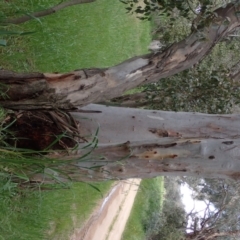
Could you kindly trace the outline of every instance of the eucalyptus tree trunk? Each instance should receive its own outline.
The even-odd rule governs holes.
[[[125,108],[109,107],[91,104],[83,109],[86,113],[73,113],[74,118],[79,121],[81,128],[81,134],[89,143],[93,142],[92,146],[85,148],[80,147],[80,150],[74,155],[62,157],[65,160],[71,160],[71,164],[62,165],[60,169],[65,171],[70,178],[80,181],[96,181],[108,179],[147,178],[155,177],[160,175],[185,176],[218,177],[229,177],[235,179],[239,179],[240,175],[240,131],[239,125],[240,115],[214,115],[195,113],[170,112]],[[35,181],[42,181],[43,175],[39,174],[31,179]],[[48,180],[45,175],[44,180]]]
[[[104,69],[93,68],[89,69],[82,69],[63,74],[49,74],[45,73],[39,74],[18,74],[6,71],[0,71],[0,80],[3,90],[5,86],[6,96],[1,96],[0,101],[0,105],[6,108],[31,110],[34,109],[61,109],[70,110],[80,106],[84,106],[91,103],[104,102],[115,97],[121,96],[126,91],[142,84],[155,82],[162,78],[168,77],[189,68],[203,59],[210,51],[214,45],[240,25],[239,16],[240,5],[228,4],[226,7],[217,9],[210,17],[203,20],[200,26],[185,39],[168,47],[162,52],[153,53],[142,56],[132,58],[118,65]]]
[[[51,157],[67,161],[57,165],[58,171],[46,167],[44,173],[30,173],[32,181],[50,182],[54,179],[65,181],[72,179],[76,181],[95,181],[109,179],[125,179],[133,177],[147,178],[162,175],[182,175],[210,177],[230,177],[238,180],[240,173],[240,154],[239,150],[240,142],[239,138],[240,134],[239,125],[240,115],[210,115],[190,113],[178,113],[107,107],[99,105],[87,105],[91,103],[102,102],[120,96],[127,90],[146,83],[151,83],[175,74],[192,66],[204,58],[215,44],[240,25],[239,16],[240,5],[229,4],[224,8],[217,9],[214,14],[202,22],[193,33],[185,39],[170,46],[162,52],[153,53],[142,56],[132,58],[116,66],[104,69],[82,69],[63,74],[33,73],[22,74],[5,71],[0,72],[1,93],[0,102],[1,107],[17,110],[47,110],[58,126],[61,121],[61,127],[68,130],[74,137],[75,131],[65,122],[74,122],[66,115],[66,121],[59,120],[60,115],[53,112],[57,109],[63,111],[76,110],[82,106],[81,113],[72,113],[79,122],[80,135],[84,141],[88,141],[87,145],[66,156],[52,153]],[[46,132],[42,139],[54,134]]]

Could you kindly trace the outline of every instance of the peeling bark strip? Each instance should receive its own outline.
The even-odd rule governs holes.
[[[237,16],[240,10],[240,6],[228,3],[227,7],[217,9],[212,16],[205,20],[205,26],[196,30],[185,39],[179,42],[174,44],[162,52],[148,54],[143,56],[132,58],[116,66],[105,69],[83,69],[64,74],[43,74],[41,78],[30,77],[26,76],[26,79],[19,78],[13,74],[13,78],[7,78],[1,77],[1,82],[5,84],[5,91],[8,96],[3,96],[0,103],[3,107],[13,109],[54,109],[59,108],[69,110],[95,102],[102,102],[120,96],[126,91],[142,84],[154,82],[162,78],[168,77],[189,68],[200,61],[207,55],[214,45],[234,29],[240,26],[240,22]],[[19,93],[19,89],[23,89],[22,95],[16,97]]]
[[[80,123],[82,137],[90,142],[94,139],[98,138],[98,147],[81,148],[76,155],[67,156],[60,159],[69,162],[60,166],[58,178],[64,181],[68,181],[67,176],[76,181],[96,181],[108,179],[147,178],[155,177],[160,175],[185,176],[220,177],[229,177],[235,179],[240,179],[240,130],[239,125],[240,119],[240,115],[215,115],[175,112],[154,111],[137,109],[117,108],[92,104],[84,108],[85,113],[73,113],[74,118]],[[53,181],[50,177],[47,169],[47,174],[38,174],[31,177],[32,181]],[[163,135],[156,134],[152,129],[156,129],[164,131]],[[102,111],[94,114],[94,109]],[[87,156],[87,159],[82,159],[81,156]],[[66,175],[61,175],[62,170]],[[100,132],[96,135],[97,129]],[[59,159],[59,154],[55,157]]]
[[[67,7],[80,4],[89,3],[96,1],[97,0],[68,0],[70,1],[63,2],[52,7],[48,9],[47,9],[27,15],[17,18],[12,19],[8,19],[5,21],[6,23],[15,24],[20,24],[26,22],[35,18],[38,18],[46,16],[57,12]]]

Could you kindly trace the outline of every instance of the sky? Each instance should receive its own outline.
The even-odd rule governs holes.
[[[189,188],[187,184],[183,184],[185,185],[181,185],[181,188],[180,186],[182,197],[182,201],[185,207],[186,212],[190,212],[195,206],[195,210],[198,211],[203,211],[206,207],[206,206],[205,202],[197,200],[194,200],[192,197],[193,191]]]
[[[182,184],[180,188],[181,193],[182,197],[182,201],[185,207],[185,210],[187,214],[193,210],[193,212],[199,212],[199,217],[203,216],[204,215],[204,211],[206,207],[206,203],[203,201],[195,200],[192,198],[193,192],[188,186],[188,184]],[[214,210],[214,208],[213,206],[209,208],[213,210]],[[191,223],[191,222],[190,220],[188,223],[188,227]]]

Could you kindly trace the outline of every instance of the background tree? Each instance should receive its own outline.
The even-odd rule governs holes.
[[[186,218],[186,214],[183,203],[182,204],[181,198],[180,185],[178,182],[178,177],[165,177],[164,180],[165,192],[165,196],[164,194],[165,199],[161,213],[159,213],[159,217],[158,221],[159,223],[157,231],[152,233],[147,239],[152,240],[164,239],[168,239],[177,240],[184,239],[184,234],[186,227],[187,223]]]
[[[207,179],[189,177],[173,178],[165,177],[165,185],[166,193],[165,198],[167,199],[164,203],[163,209],[159,217],[159,227],[157,232],[148,237],[148,239],[193,239],[197,240],[202,239],[206,240],[215,239],[239,239],[239,186],[238,182],[232,180],[207,178]],[[199,202],[194,202],[193,208],[189,211],[185,212],[184,207],[181,201],[181,195],[180,188],[181,184],[186,184],[192,191],[192,197],[194,201],[197,200],[205,203],[205,207],[201,206],[201,207],[198,206]]]
[[[194,194],[193,198],[205,202],[206,204],[205,210],[202,210],[201,212],[194,207],[191,212],[187,213],[187,221],[191,221],[191,225],[187,228],[188,232],[186,235],[186,239],[239,239],[239,187],[237,182],[229,180],[223,179],[207,179],[191,178],[185,177],[183,181],[188,183]]]

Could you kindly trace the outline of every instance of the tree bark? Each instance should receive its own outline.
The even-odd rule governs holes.
[[[83,108],[86,113],[73,113],[74,118],[79,121],[81,128],[81,134],[88,142],[89,148],[79,148],[78,152],[74,155],[62,157],[63,161],[71,161],[66,164],[60,166],[60,172],[64,171],[68,177],[77,181],[96,181],[108,179],[147,178],[155,177],[160,175],[181,176],[224,177],[236,179],[240,179],[240,132],[239,127],[240,115],[212,115],[196,113],[168,112],[137,109],[110,107],[92,104]],[[52,181],[42,174],[32,176],[32,181]],[[64,182],[64,176],[58,175],[59,178]],[[95,110],[101,111],[97,113],[93,113]],[[59,158],[59,154],[55,157]]]
[[[70,1],[63,2],[52,7],[51,8],[36,12],[20,17],[6,20],[5,23],[14,24],[20,24],[26,22],[35,18],[38,18],[53,14],[63,9],[71,6],[80,4],[89,3],[96,1],[97,0],[68,0]]]
[[[202,59],[207,55],[214,45],[234,29],[240,25],[239,19],[237,16],[240,6],[228,3],[227,7],[217,9],[212,16],[205,20],[204,27],[198,29],[183,40],[170,46],[162,52],[154,53],[132,58],[116,66],[105,69],[99,69],[95,68],[89,69],[83,69],[63,74],[40,74],[35,77],[28,76],[27,73],[24,77],[2,71],[2,76],[0,76],[0,81],[5,87],[6,95],[0,98],[0,105],[6,108],[15,109],[54,109],[58,108],[68,110],[74,109],[79,106],[83,106],[95,102],[104,102],[115,97],[121,96],[126,91],[142,84],[155,82],[162,78],[166,78],[191,67]],[[21,87],[21,92],[18,91]]]
[[[57,155],[50,156],[66,161],[56,166],[60,170],[54,173],[54,178],[66,182],[70,178],[76,181],[95,181],[109,179],[125,179],[133,177],[147,178],[162,175],[175,175],[213,177],[230,177],[234,179],[239,179],[240,173],[240,137],[239,125],[240,115],[210,115],[190,113],[182,113],[151,111],[108,107],[97,105],[89,105],[82,109],[84,113],[72,115],[80,121],[81,136],[85,140],[89,140],[88,147],[80,148],[74,155],[68,156]],[[188,68],[195,64],[208,54],[212,47],[230,32],[240,25],[238,14],[240,6],[230,4],[224,8],[220,8],[205,22],[204,27],[199,28],[184,40],[174,44],[162,52],[148,54],[143,56],[132,58],[116,66],[104,69],[95,68],[78,70],[63,74],[34,73],[28,74],[20,74],[2,70],[0,76],[1,87],[4,91],[0,97],[0,105],[6,108],[25,110],[34,110],[38,109],[51,110],[59,109],[68,110],[74,110],[94,102],[102,102],[120,96],[127,90],[145,83],[151,83],[175,74]],[[46,167],[45,172],[37,174],[29,173],[31,181],[53,181],[51,168]]]

